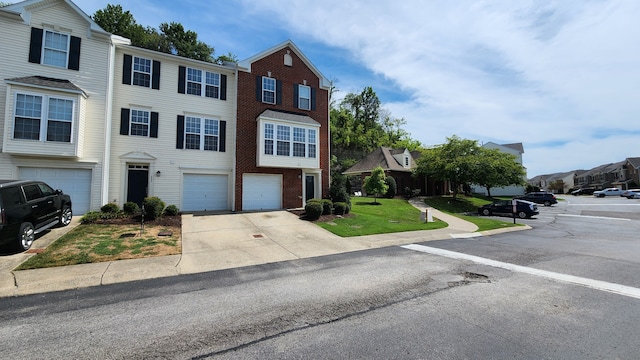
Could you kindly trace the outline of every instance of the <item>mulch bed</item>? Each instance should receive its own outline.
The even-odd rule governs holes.
[[[332,221],[337,218],[348,218],[353,216],[350,212],[349,214],[341,215],[321,215],[319,219],[312,221],[313,222],[328,222]],[[302,220],[307,220],[305,216],[305,211],[301,209],[299,210],[290,210],[288,211],[298,216]]]
[[[152,220],[145,219],[144,221],[145,225],[152,225],[172,227],[173,226],[181,227],[181,216],[162,216],[156,219]],[[142,219],[140,215],[134,216],[118,218],[110,219],[99,219],[94,223],[99,224],[126,225],[135,224],[140,224]]]

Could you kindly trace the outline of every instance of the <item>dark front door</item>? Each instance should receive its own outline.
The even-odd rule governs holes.
[[[127,201],[128,202],[133,202],[141,206],[144,199],[147,195],[148,181],[148,169],[131,169],[131,167],[128,171]]]
[[[315,197],[315,177],[312,175],[306,175],[305,180],[306,184],[305,189],[306,194],[305,195],[305,200],[307,201]]]

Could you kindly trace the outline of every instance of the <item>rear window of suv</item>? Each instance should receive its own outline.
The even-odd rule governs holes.
[[[0,195],[4,207],[7,207],[15,205],[20,205],[22,202],[22,198],[20,192],[20,187],[19,186],[15,187],[12,187],[0,189]]]

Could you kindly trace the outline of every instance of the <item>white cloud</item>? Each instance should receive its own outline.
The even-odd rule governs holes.
[[[530,175],[594,166],[640,155],[637,145],[640,133],[625,136],[625,129],[637,127],[640,105],[637,96],[640,74],[636,67],[640,60],[639,33],[640,2],[631,1],[458,1],[452,2],[430,1],[346,1],[302,2],[293,0],[259,3],[251,2],[252,11],[273,15],[294,33],[303,34],[328,45],[346,49],[374,73],[380,74],[408,93],[410,99],[401,103],[383,103],[394,115],[407,119],[407,130],[426,144],[440,143],[453,134],[467,138],[501,143],[524,142],[525,162]],[[358,79],[361,84],[340,84],[357,90],[370,85],[366,79]]]

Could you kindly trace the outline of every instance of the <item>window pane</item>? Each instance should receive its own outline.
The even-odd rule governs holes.
[[[305,144],[303,143],[294,143],[293,146],[293,156],[296,157],[305,157]]]
[[[148,136],[149,134],[150,113],[147,111],[135,110],[131,110],[131,129],[130,134],[133,135],[144,136]]]
[[[273,124],[265,124],[265,139],[273,139],[274,137],[274,128]]]
[[[294,128],[293,131],[294,131],[293,135],[294,137],[293,138],[294,142],[305,142],[305,129],[301,128]]]
[[[17,94],[14,127],[14,138],[17,139],[40,140],[40,129],[42,110],[42,97],[38,96],[21,94]]]
[[[262,101],[266,103],[269,103],[274,104],[275,102],[275,95],[276,83],[275,79],[264,77],[263,78],[263,90]]]
[[[213,151],[217,151],[218,149],[218,137],[216,136],[205,136],[205,139],[204,150]]]
[[[289,142],[281,141],[277,141],[277,155],[282,156],[289,156],[290,154],[290,144]]]
[[[309,145],[309,158],[316,158],[316,145],[310,144]]]
[[[15,121],[14,134],[14,138],[18,139],[39,140],[40,126],[40,119],[32,119],[16,117]]]
[[[55,121],[49,120],[47,128],[47,141],[64,142],[71,142],[71,122],[67,122]]]
[[[311,99],[310,92],[311,92],[310,87],[301,85],[299,85],[298,88],[298,92],[299,96],[298,101],[298,106],[301,110],[302,109],[310,110],[310,97]]]
[[[278,125],[277,128],[277,139],[280,140],[290,140],[290,127],[288,126]]]
[[[198,150],[200,147],[200,136],[196,134],[186,134],[185,139],[185,148],[188,149],[194,149]]]
[[[265,146],[264,153],[267,155],[273,155],[273,144],[274,144],[273,140],[265,140]]]
[[[44,54],[43,63],[45,64],[57,66],[62,67],[66,67],[67,60],[68,42],[68,35],[47,31],[45,32],[44,49]]]
[[[187,93],[194,95],[201,95],[202,91],[202,71],[197,69],[187,68]]]
[[[139,86],[150,87],[151,73],[151,60],[137,57],[134,57],[133,72],[133,84]]]

